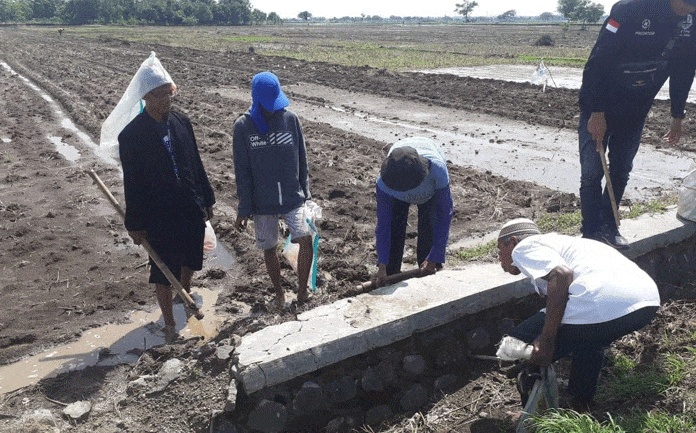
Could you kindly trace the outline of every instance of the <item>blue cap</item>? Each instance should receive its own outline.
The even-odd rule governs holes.
[[[281,89],[277,76],[267,71],[256,74],[252,80],[252,99],[254,103],[258,103],[267,111],[273,112],[284,108],[289,105],[289,101],[287,97]]]

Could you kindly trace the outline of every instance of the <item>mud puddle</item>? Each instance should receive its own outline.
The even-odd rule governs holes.
[[[36,384],[42,379],[70,371],[77,370],[96,365],[104,366],[136,362],[144,350],[166,343],[162,329],[164,325],[159,308],[155,306],[149,311],[138,311],[131,314],[126,324],[112,324],[84,331],[79,341],[50,349],[16,363],[0,367],[0,395],[30,385]],[[205,317],[200,321],[192,316],[188,321],[183,304],[174,304],[174,311],[178,334],[183,338],[203,337],[204,341],[215,336],[223,319],[215,315],[214,307],[218,296],[218,291],[194,287],[192,297]]]
[[[318,85],[301,83],[284,87],[291,100],[290,109],[303,118],[313,121],[327,123],[334,127],[388,143],[407,136],[424,135],[444,144],[445,156],[454,164],[485,170],[510,179],[530,181],[559,191],[578,194],[579,189],[580,170],[578,153],[577,134],[572,131],[542,126],[536,126],[488,115],[453,110],[421,103],[390,99],[377,96],[334,89]],[[643,146],[636,157],[626,198],[634,200],[648,200],[660,194],[662,190],[673,190],[694,165],[692,158],[680,152]],[[221,96],[246,101],[250,98],[248,91],[235,88],[215,89]]]

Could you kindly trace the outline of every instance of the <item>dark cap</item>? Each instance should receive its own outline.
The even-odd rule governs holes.
[[[427,158],[420,156],[414,147],[406,146],[395,148],[384,161],[381,168],[381,178],[385,185],[393,190],[401,192],[413,189],[420,185],[430,172],[430,162]]]
[[[252,98],[253,102],[257,102],[267,111],[271,112],[279,110],[289,105],[289,100],[283,92],[278,79],[276,75],[267,71],[256,74],[252,80]]]

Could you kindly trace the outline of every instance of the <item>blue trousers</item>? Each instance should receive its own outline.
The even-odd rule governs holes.
[[[581,169],[580,195],[582,219],[582,234],[587,237],[593,235],[604,225],[615,228],[615,223],[610,200],[607,189],[602,190],[602,181],[604,173],[599,153],[596,150],[596,146],[588,130],[588,121],[591,113],[582,111],[578,129],[579,139],[579,150]],[[607,115],[607,131],[603,143],[604,149],[609,149],[608,158],[609,172],[617,206],[620,202],[626,187],[633,164],[633,160],[638,151],[645,118],[637,119],[633,117],[623,118]]]
[[[619,318],[606,322],[588,325],[572,325],[564,324],[559,328],[555,346],[553,362],[569,355],[572,359],[568,390],[570,394],[581,401],[590,402],[596,392],[597,384],[604,357],[604,349],[617,339],[641,328],[650,323],[656,314],[658,307],[645,307]],[[527,343],[532,343],[541,333],[546,318],[544,312],[539,312],[518,325],[508,334]]]
[[[410,204],[403,201],[392,198],[392,211],[391,236],[390,257],[386,267],[387,275],[392,275],[400,272],[402,262],[405,243],[408,214]],[[432,248],[433,242],[434,200],[432,198],[425,203],[418,205],[418,221],[417,244],[417,264],[420,265],[426,259]]]

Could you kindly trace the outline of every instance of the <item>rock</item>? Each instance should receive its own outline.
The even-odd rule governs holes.
[[[56,426],[56,420],[51,410],[47,409],[38,409],[27,415],[23,418],[27,421],[34,422],[38,424],[49,426]]]
[[[325,385],[324,390],[325,394],[331,402],[338,403],[344,402],[354,398],[357,394],[357,386],[354,380],[348,376],[344,376],[343,378]]]
[[[513,319],[509,318],[503,318],[497,326],[497,330],[501,335],[505,335],[509,333],[515,326],[515,322]]]
[[[197,349],[194,356],[199,359],[204,358],[210,355],[215,352],[216,352],[217,347],[212,343],[208,343]]]
[[[81,419],[90,412],[92,406],[89,401],[79,401],[70,404],[64,408],[63,413],[66,416],[76,421]]]
[[[231,355],[235,350],[235,346],[226,345],[221,346],[217,347],[216,352],[216,356],[219,360],[226,361]]]
[[[288,415],[287,410],[282,404],[272,401],[263,399],[258,406],[249,416],[247,426],[252,429],[257,430],[263,433],[279,433],[284,430]]]
[[[306,381],[293,400],[293,410],[298,414],[311,414],[324,406],[325,397],[322,389],[316,382]]]
[[[236,408],[237,396],[237,392],[238,392],[236,379],[232,379],[229,386],[228,385],[228,390],[225,404],[224,408],[224,412],[234,412]]]
[[[157,374],[158,381],[157,382],[146,395],[151,395],[162,391],[173,381],[179,378],[184,365],[181,360],[174,358],[166,361]]]
[[[468,332],[466,336],[468,345],[471,350],[479,350],[485,348],[491,344],[490,340],[490,336],[488,332],[482,328],[478,327]]]
[[[381,405],[375,407],[368,410],[365,416],[365,424],[371,426],[376,426],[389,419],[394,415],[390,407],[386,405]]]
[[[457,380],[457,376],[453,374],[448,374],[437,378],[434,383],[433,387],[435,392],[447,392],[452,391],[455,384]]]
[[[428,392],[423,386],[419,384],[415,384],[404,394],[400,400],[400,404],[404,411],[409,412],[414,411],[420,408],[427,403],[428,399]]]
[[[241,344],[242,338],[242,337],[236,334],[232,334],[230,337],[229,344],[234,346],[237,347]]]
[[[126,387],[126,393],[129,395],[135,395],[140,393],[149,387],[148,381],[153,379],[157,376],[149,375],[144,375],[135,380],[129,382]]]
[[[420,355],[409,355],[403,358],[403,368],[406,373],[413,375],[420,375],[425,371],[426,367],[426,363],[424,358]]]
[[[387,359],[385,359],[378,364],[377,369],[379,375],[386,384],[396,384],[398,381],[395,365],[397,363]]]
[[[347,432],[350,427],[348,427],[345,417],[341,416],[331,420],[327,424],[325,429],[326,433],[343,433]]]
[[[385,390],[385,384],[376,368],[368,367],[364,373],[362,377],[361,384],[363,390],[368,391],[381,392]]]

